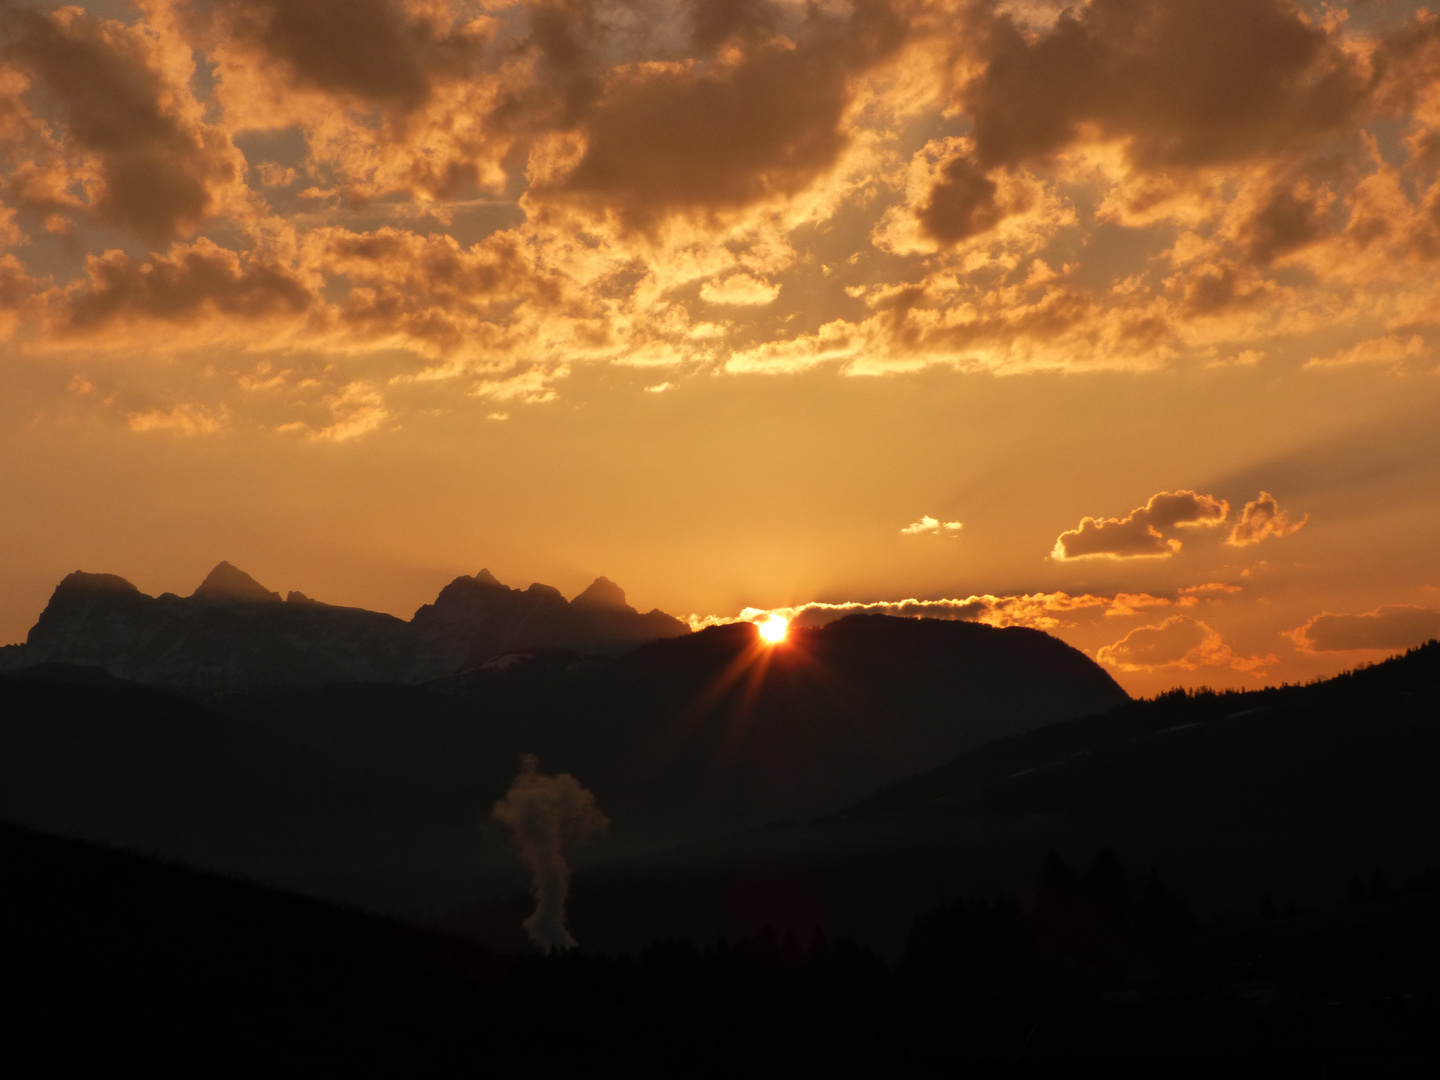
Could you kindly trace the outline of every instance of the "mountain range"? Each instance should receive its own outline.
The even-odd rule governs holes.
[[[120,584],[83,619],[67,610],[73,585],[62,587],[31,636],[40,649],[68,622],[91,629],[90,642],[113,641],[115,653],[68,646],[46,654],[91,660],[89,665],[47,660],[0,676],[0,818],[285,885],[304,892],[390,910],[445,907],[453,898],[522,888],[520,868],[499,831],[479,829],[518,771],[521,754],[538,754],[545,773],[569,772],[593,792],[614,828],[579,861],[636,854],[763,824],[820,816],[998,737],[1099,711],[1128,699],[1109,675],[1082,653],[1036,630],[864,615],[794,632],[783,646],[767,647],[749,623],[681,634],[608,657],[547,647],[515,651],[424,683],[340,681],[310,686],[261,677],[229,690],[263,654],[257,650],[235,663],[223,637],[202,638],[197,628],[217,609],[230,624],[309,609],[292,601],[146,598]],[[146,686],[113,673],[177,671],[138,661],[156,655],[93,631],[124,606],[177,609],[193,620],[181,639],[211,648],[209,672],[208,688]],[[446,589],[467,597],[498,593],[520,607],[524,595],[469,578]],[[444,595],[411,628],[465,608]],[[525,640],[529,633],[495,620],[490,641]]]
[[[618,655],[647,641],[689,633],[689,626],[657,609],[643,614],[627,604],[623,590],[603,576],[569,602],[556,588],[537,583],[522,591],[505,586],[486,570],[456,578],[408,622],[384,613],[321,603],[295,591],[283,598],[228,562],[220,562],[188,598],[169,593],[152,598],[119,575],[76,572],[62,579],[23,645],[0,648],[0,672],[49,663],[94,666],[118,678],[143,684],[212,690],[268,686],[310,686],[349,682],[420,683],[462,671],[519,648],[560,648],[583,654]]]

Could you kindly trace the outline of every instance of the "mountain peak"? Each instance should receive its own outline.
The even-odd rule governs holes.
[[[92,573],[76,571],[67,575],[60,583],[59,588],[103,592],[139,593],[137,587],[127,580],[117,575],[102,573]]]
[[[214,601],[281,602],[280,595],[267,589],[256,580],[227,561],[221,561],[208,575],[192,595],[193,599]]]
[[[488,569],[482,568],[478,573],[474,575],[473,580],[480,584],[506,588]]]
[[[634,612],[628,604],[624,590],[608,578],[600,576],[586,589],[571,600],[571,605],[576,607]]]

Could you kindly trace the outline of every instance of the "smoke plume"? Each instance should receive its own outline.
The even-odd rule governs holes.
[[[530,870],[532,877],[531,891],[536,901],[536,910],[523,924],[532,941],[547,952],[572,948],[577,944],[565,926],[565,907],[569,889],[570,870],[562,852],[566,840],[605,832],[610,822],[598,808],[593,795],[571,775],[546,776],[538,772],[538,759],[533,754],[522,755],[522,769],[506,794],[493,808],[492,819],[510,828],[516,851]]]

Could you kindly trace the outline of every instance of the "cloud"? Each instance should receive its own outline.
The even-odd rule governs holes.
[[[1428,351],[1424,341],[1418,334],[1405,337],[1398,335],[1388,335],[1384,337],[1363,341],[1324,357],[1315,357],[1307,360],[1304,366],[1308,368],[1329,367],[1347,367],[1366,365],[1398,367],[1407,361],[1424,356]]]
[[[1246,503],[1240,518],[1233,527],[1226,542],[1232,546],[1249,546],[1270,538],[1278,538],[1293,534],[1309,521],[1308,515],[1295,522],[1279,508],[1276,499],[1262,489],[1257,499]]]
[[[0,13],[0,31],[6,59],[34,81],[32,95],[64,121],[63,138],[46,137],[38,121],[28,147],[33,157],[21,165],[17,191],[23,202],[40,211],[85,211],[101,222],[156,241],[190,233],[212,214],[227,209],[235,213],[249,202],[243,186],[244,159],[223,127],[205,121],[204,110],[187,87],[195,66],[164,6],[155,5],[137,25],[95,18],[72,6],[48,12],[11,6]]]
[[[710,303],[726,305],[755,306],[771,304],[779,294],[780,287],[757,279],[747,273],[737,273],[717,282],[707,282],[700,290],[701,299]]]
[[[199,346],[268,355],[279,371],[300,350],[319,368],[266,396],[218,378],[169,396],[267,426],[324,430],[345,386],[364,385],[389,417],[433,415],[416,389],[491,397],[518,378],[533,398],[557,392],[551,373],[580,363],[664,366],[656,385],[719,372],[881,377],[932,368],[981,373],[1151,371],[1187,364],[1419,367],[1440,324],[1440,179],[1440,24],[1426,16],[1342,20],[1287,0],[866,0],[802,4],[758,0],[532,0],[510,5],[447,0],[147,0],[106,19],[72,7],[0,6],[0,246],[0,329],[31,351],[103,347],[122,387],[155,355]],[[1060,557],[1166,555],[1179,540],[1128,519],[1104,519],[1057,549]]]
[[[303,314],[317,302],[309,282],[290,268],[258,251],[242,256],[202,238],[192,243],[174,245],[167,254],[140,261],[117,249],[87,258],[87,277],[62,290],[53,290],[44,297],[54,330],[62,336],[90,334],[118,325],[146,322],[192,324],[219,317],[246,321]]]
[[[843,123],[857,77],[894,54],[908,35],[904,21],[882,0],[857,0],[843,18],[816,8],[795,37],[777,36],[711,62],[634,64],[614,71],[585,123],[579,154],[534,187],[537,193],[617,214],[628,227],[650,228],[665,214],[733,209],[795,195],[836,164],[850,140]]]
[[[1331,652],[1377,650],[1395,651],[1421,644],[1430,639],[1440,637],[1440,612],[1412,605],[1386,605],[1364,614],[1340,614],[1325,612],[1315,616],[1289,634],[1303,652]]]
[[[181,404],[165,410],[157,409],[132,413],[127,418],[128,427],[135,432],[167,431],[180,436],[191,436],[213,434],[225,428],[229,421],[228,412],[222,408],[211,408],[194,404]]]
[[[913,598],[887,601],[813,602],[769,609],[749,607],[734,616],[688,616],[692,629],[738,622],[752,622],[767,615],[780,615],[798,626],[819,626],[851,614],[878,614],[898,617],[929,618],[974,621],[997,627],[1020,626],[1047,631],[1096,622],[1108,618],[1134,616],[1142,610],[1167,606],[1190,607],[1196,603],[1193,597],[1183,595],[1174,599],[1143,593],[1122,593],[1112,596],[1060,592],[1001,595],[987,594],[966,597],[922,600]]]
[[[488,40],[483,23],[454,27],[443,5],[408,5],[392,0],[305,0],[304,4],[277,0],[222,0],[217,10],[230,36],[263,52],[270,63],[280,65],[295,84],[352,97],[367,104],[392,105],[411,110],[424,102],[436,77],[465,75]]]
[[[1241,656],[1214,630],[1204,622],[1182,615],[1174,615],[1154,625],[1137,628],[1118,641],[1097,651],[1096,658],[1101,663],[1121,671],[1133,672],[1175,668],[1192,671],[1207,667],[1231,669],[1263,676],[1263,667],[1277,663],[1276,656]]]
[[[1133,167],[1154,171],[1238,163],[1300,149],[1349,122],[1364,104],[1366,81],[1362,65],[1339,44],[1334,31],[1304,16],[1298,6],[1283,0],[1096,0],[1067,10],[1049,28],[1032,33],[991,4],[969,6],[964,61],[973,74],[960,80],[959,99],[972,118],[977,160],[986,167],[1050,159],[1081,140],[1118,143]]]
[[[1181,550],[1181,540],[1165,537],[1162,531],[1180,527],[1211,527],[1223,524],[1228,514],[1228,502],[1189,490],[1161,492],[1123,518],[1084,518],[1076,529],[1064,532],[1058,538],[1050,557],[1061,561],[1099,557],[1117,559],[1151,557],[1167,557]]]
[[[899,530],[904,535],[935,535],[956,536],[963,528],[963,524],[958,521],[951,521],[943,522],[928,515]]]

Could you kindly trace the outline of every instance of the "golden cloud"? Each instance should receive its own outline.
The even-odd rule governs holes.
[[[1387,605],[1362,614],[1339,614],[1326,611],[1313,617],[1288,634],[1303,652],[1371,651],[1398,651],[1421,644],[1432,638],[1440,637],[1440,612],[1414,605]]]
[[[285,422],[320,431],[346,386],[364,385],[394,417],[415,380],[453,381],[457,394],[527,376],[554,391],[553,374],[569,364],[606,363],[666,368],[661,385],[704,372],[787,374],[826,366],[847,376],[889,376],[935,366],[975,372],[1154,370],[1180,362],[1402,367],[1425,359],[1440,324],[1440,116],[1440,29],[1424,16],[1362,30],[1283,0],[1094,0],[1084,5],[946,0],[874,0],[804,7],[757,0],[654,0],[643,12],[623,0],[527,0],[503,7],[448,0],[150,0],[122,19],[12,4],[0,18],[0,329],[28,351],[103,347],[112,361],[229,342],[288,370],[287,351],[305,349],[327,372],[307,387],[291,382]],[[1094,555],[1165,555],[1174,538],[1093,518]],[[195,385],[195,404],[242,423],[260,400],[237,381]],[[1095,243],[1100,228],[1125,231],[1125,244]]]
[[[889,601],[814,602],[768,609],[750,607],[733,616],[689,616],[688,621],[693,629],[737,622],[752,622],[768,614],[783,616],[797,626],[819,626],[851,614],[879,614],[900,617],[948,619],[974,621],[997,627],[1021,626],[1050,632],[1110,618],[1132,617],[1146,609],[1172,606],[1189,607],[1196,603],[1192,597],[1182,595],[1174,599],[1142,593],[1122,593],[1112,596],[1058,592],[1002,595],[984,594],[966,597],[922,600],[913,598]]]
[[[963,524],[959,521],[943,521],[927,515],[922,517],[917,521],[899,530],[902,535],[914,536],[918,535],[955,536],[963,529]]]
[[[1123,518],[1083,518],[1078,527],[1060,534],[1050,557],[1062,561],[1084,558],[1109,558],[1114,559],[1168,557],[1181,550],[1182,542],[1177,538],[1165,536],[1163,531],[1181,527],[1213,527],[1223,524],[1229,512],[1228,502],[1188,490],[1161,492]]]
[[[1276,499],[1262,489],[1257,499],[1246,503],[1240,518],[1233,527],[1226,541],[1230,546],[1249,546],[1270,538],[1278,538],[1293,534],[1305,525],[1309,519],[1308,514],[1298,521],[1293,520],[1279,508]]]
[[[1227,668],[1264,677],[1264,668],[1278,662],[1273,653],[1264,657],[1240,655],[1213,629],[1204,622],[1177,614],[1153,625],[1137,628],[1118,641],[1097,651],[1096,658],[1101,663],[1121,671],[1133,672],[1175,668],[1192,671],[1208,668]]]

